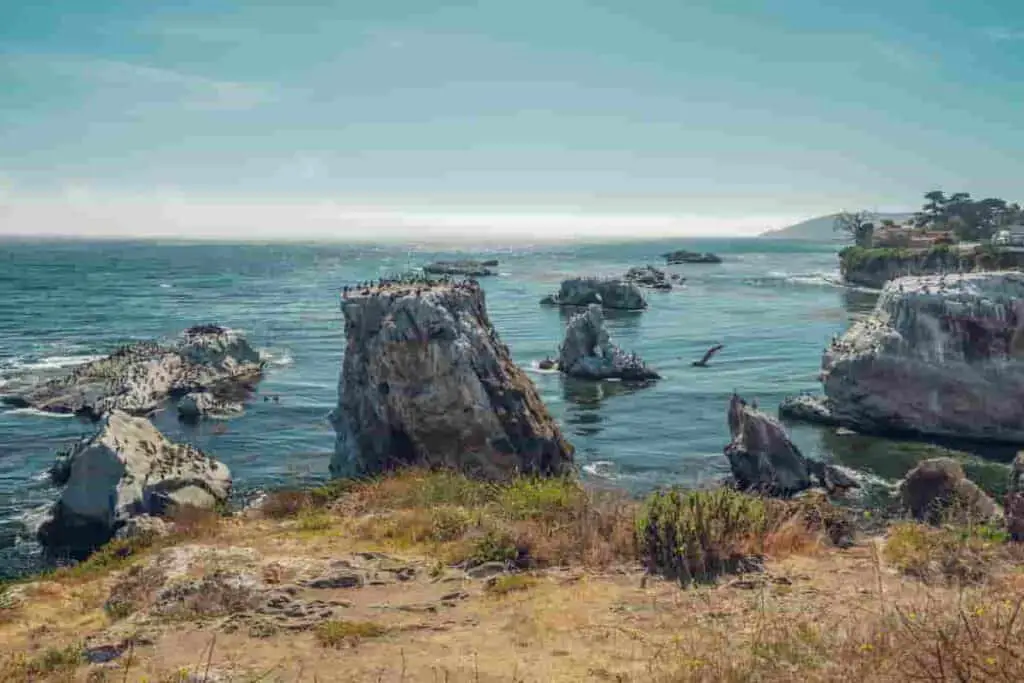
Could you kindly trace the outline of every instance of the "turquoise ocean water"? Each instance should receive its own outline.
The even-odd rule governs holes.
[[[586,476],[640,492],[672,483],[696,485],[725,475],[726,402],[734,389],[772,411],[785,394],[816,390],[821,351],[828,340],[874,304],[873,294],[836,287],[836,250],[833,246],[737,239],[499,248],[462,253],[425,247],[88,242],[0,242],[0,393],[107,352],[124,342],[172,336],[194,323],[216,322],[242,331],[271,358],[269,372],[242,418],[185,428],[164,414],[154,421],[174,439],[195,443],[230,466],[241,498],[262,488],[325,479],[334,435],[325,417],[335,403],[344,339],[337,294],[344,285],[399,271],[442,257],[477,256],[500,259],[500,277],[482,279],[491,319],[518,363],[525,367],[573,445]],[[557,351],[567,313],[537,305],[565,276],[622,274],[630,265],[663,264],[660,254],[674,247],[714,251],[725,259],[721,265],[681,265],[666,268],[687,278],[685,284],[668,293],[650,292],[648,311],[608,316],[613,341],[641,355],[665,377],[656,385],[635,390],[616,383],[580,383],[534,369],[538,360]],[[31,538],[33,526],[57,493],[44,475],[56,450],[92,429],[77,420],[9,410],[0,413],[0,576],[38,566],[38,550]],[[809,454],[885,473],[885,465],[835,446],[834,434],[813,427],[794,426],[794,439]],[[714,343],[726,344],[709,369],[689,365]],[[263,402],[262,394],[280,396],[280,402]]]

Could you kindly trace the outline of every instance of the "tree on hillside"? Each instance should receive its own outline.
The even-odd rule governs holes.
[[[914,216],[914,224],[918,227],[952,231],[959,240],[976,241],[988,239],[1004,226],[1013,224],[1021,218],[1021,207],[998,198],[989,198],[978,200],[972,200],[971,195],[965,192],[957,192],[947,197],[943,191],[935,190],[924,195],[926,202]]]
[[[944,192],[940,190],[935,190],[927,193],[924,196],[927,202],[920,211],[914,214],[914,224],[918,227],[925,227],[931,225],[936,225],[942,222],[944,223],[946,207],[949,201],[946,197]]]
[[[850,235],[857,246],[867,248],[871,247],[875,228],[874,223],[870,221],[871,215],[867,212],[849,212],[843,211],[836,216],[833,227],[836,232],[844,232]]]

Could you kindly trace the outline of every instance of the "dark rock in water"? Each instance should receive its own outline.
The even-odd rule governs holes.
[[[1024,354],[1024,274],[1016,272],[991,272],[956,275],[903,278],[887,284],[871,315],[854,323],[842,337],[834,340],[824,354],[822,364],[826,410],[816,411],[786,403],[788,415],[835,423],[866,433],[903,433],[1006,442],[1024,443]]]
[[[1003,517],[997,505],[973,482],[967,478],[961,465],[951,458],[933,458],[920,463],[906,475],[899,488],[902,505],[917,519],[932,524],[941,524],[954,521],[965,523],[989,522]]]
[[[650,265],[640,267],[631,267],[624,277],[626,281],[635,283],[639,286],[658,290],[667,291],[672,289],[671,283],[664,272]]]
[[[545,305],[584,307],[593,304],[597,304],[606,309],[629,310],[642,310],[648,307],[638,285],[618,279],[610,278],[606,279],[589,277],[568,279],[562,282],[559,292],[541,299],[541,303]]]
[[[539,362],[539,368],[543,370],[551,370],[557,368],[558,364],[554,359],[547,358]]]
[[[830,491],[859,487],[858,482],[838,468],[806,458],[792,442],[780,423],[770,416],[750,406],[739,395],[732,395],[728,412],[728,422],[732,440],[725,450],[737,488],[775,495],[789,496],[809,488],[816,482]]]
[[[487,260],[481,261],[481,265],[485,267],[496,267],[499,265],[499,261],[496,259]]]
[[[801,395],[793,397],[786,397],[780,404],[778,412],[781,418],[832,426],[841,426],[833,414],[827,398],[818,396]]]
[[[30,407],[46,412],[81,415],[96,420],[114,409],[141,416],[152,413],[167,399],[195,392],[225,393],[250,386],[260,378],[264,364],[258,353],[238,334],[216,326],[206,325],[187,329],[178,342],[168,346],[147,342],[127,346],[105,358],[76,367],[68,375],[39,384],[21,395],[4,399],[9,404]]]
[[[212,508],[226,501],[231,489],[231,476],[227,467],[190,446],[171,443],[146,419],[115,410],[108,414],[98,433],[76,445],[71,451],[60,456],[56,480],[64,482],[65,487],[48,518],[39,529],[39,539],[45,546],[67,550],[75,554],[89,551],[109,540],[132,518],[145,515],[162,516],[177,506]]]
[[[526,375],[512,360],[488,318],[483,291],[477,283],[436,282],[407,286],[397,282],[359,292],[343,302],[347,342],[339,388],[339,404],[331,416],[338,436],[330,471],[336,476],[369,475],[408,465],[452,468],[477,477],[499,480],[518,475],[559,475],[572,471],[572,450]]]
[[[669,265],[686,263],[695,264],[714,264],[721,263],[722,259],[713,253],[707,252],[703,253],[684,250],[676,250],[678,251],[669,252],[662,255],[666,260]]]
[[[454,275],[478,277],[491,276],[495,273],[489,268],[492,266],[497,266],[498,262],[494,260],[484,262],[471,260],[459,260],[457,261],[441,261],[435,262],[424,267],[424,272],[429,274],[438,275]]]
[[[592,303],[587,310],[573,317],[568,324],[564,340],[560,350],[558,365],[561,371],[569,376],[587,379],[605,379],[616,378],[633,381],[659,379],[659,375],[634,354],[628,354],[610,342],[609,336],[603,325],[603,316],[601,307]]]
[[[224,417],[241,414],[245,409],[240,402],[219,398],[212,393],[207,391],[191,392],[179,399],[177,406],[179,416],[183,421],[192,422],[199,420],[202,416],[211,416]]]

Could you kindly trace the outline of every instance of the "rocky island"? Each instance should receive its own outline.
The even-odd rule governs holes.
[[[630,381],[647,381],[661,377],[635,354],[628,354],[612,343],[604,327],[602,307],[592,303],[586,310],[577,314],[569,321],[558,359],[558,368],[564,373],[573,377],[596,380],[615,378]]]
[[[488,479],[505,479],[516,474],[554,475],[572,470],[572,449],[541,401],[533,383],[513,361],[488,318],[483,290],[473,281],[460,283],[426,281],[411,283],[386,283],[342,299],[347,340],[339,387],[339,403],[332,416],[338,439],[330,471],[336,476],[372,475],[405,466],[447,467]]]
[[[458,260],[456,261],[438,261],[424,266],[424,272],[433,275],[450,275],[472,277],[483,277],[496,275],[491,268],[498,266],[499,262],[495,260],[478,261],[474,260]]]
[[[563,281],[558,292],[542,299],[540,303],[546,305],[578,307],[585,307],[595,303],[605,309],[624,310],[645,310],[648,305],[638,286],[634,283],[615,278],[605,278],[587,277],[585,278],[572,278]]]
[[[715,264],[722,263],[722,259],[715,254],[708,252],[703,253],[684,250],[676,250],[662,255],[666,260],[667,264],[671,265],[680,264]]]
[[[96,420],[114,409],[135,415],[147,415],[157,410],[170,400],[182,399],[181,410],[183,417],[194,418],[204,414],[228,414],[242,411],[240,399],[262,376],[264,361],[242,336],[235,332],[215,325],[189,327],[175,343],[167,345],[150,342],[137,343],[124,347],[107,357],[77,367],[67,375],[47,381],[20,395],[3,397],[3,402],[18,407],[29,407],[46,412],[84,416]]]
[[[883,434],[904,433],[1024,443],[1024,403],[1016,399],[1024,394],[1024,274],[1015,272],[977,273],[903,278],[887,283],[871,316],[856,322],[824,352],[822,363],[823,398],[788,398],[779,409],[782,416],[842,425],[858,431]]]
[[[645,266],[629,268],[623,279],[639,286],[662,291],[670,291],[672,287],[671,281],[664,271],[658,269],[650,265]]]

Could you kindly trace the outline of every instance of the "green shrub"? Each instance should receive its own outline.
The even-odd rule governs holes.
[[[319,644],[324,647],[337,648],[348,645],[357,645],[361,640],[382,636],[387,633],[387,629],[383,626],[374,622],[342,620],[329,620],[318,625],[315,631],[315,636]]]

